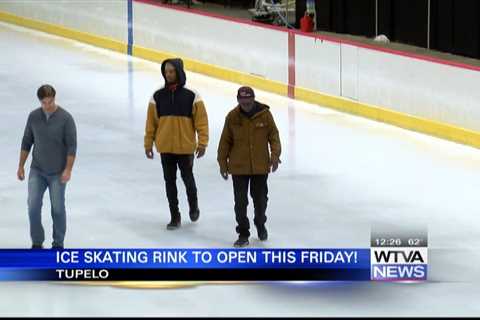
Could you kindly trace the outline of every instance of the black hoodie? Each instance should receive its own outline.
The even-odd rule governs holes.
[[[165,78],[165,64],[169,62],[176,68],[178,82],[174,89],[165,82],[165,86],[155,92],[149,102],[145,134],[145,140],[144,145],[146,150],[151,149],[154,142],[158,152],[163,153],[186,154],[192,154],[196,151],[198,137],[198,145],[206,148],[208,144],[208,118],[204,104],[198,93],[186,87],[186,76],[183,67],[183,63],[181,59],[168,59],[162,63],[161,69],[163,77]]]
[[[156,103],[157,113],[159,117],[164,116],[183,116],[191,118],[192,116],[192,109],[196,96],[195,92],[185,87],[186,81],[186,76],[183,65],[183,61],[177,58],[175,59],[168,59],[163,62],[161,66],[161,71],[165,81],[165,86],[154,93],[153,97]],[[165,67],[167,63],[171,63],[175,67],[177,75],[177,86],[175,90],[170,90],[165,77]]]
[[[184,69],[183,61],[178,58],[174,58],[176,59],[167,59],[162,63],[161,67],[161,71],[163,76],[165,80],[165,87],[168,87],[167,81],[165,75],[165,67],[167,63],[171,64],[175,67],[177,75],[177,83],[179,87],[181,87],[185,86],[186,80],[186,75]]]

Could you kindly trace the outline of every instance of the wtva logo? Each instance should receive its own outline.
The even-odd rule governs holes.
[[[428,248],[411,248],[372,248],[371,257],[371,279],[381,281],[423,281],[427,279],[428,253]]]

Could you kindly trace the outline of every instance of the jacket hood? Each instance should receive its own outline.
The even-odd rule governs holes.
[[[238,115],[243,114],[250,118],[254,118],[257,114],[263,113],[262,112],[270,109],[270,107],[269,106],[259,102],[255,100],[255,105],[251,111],[252,112],[246,113],[245,113],[239,104],[238,104],[236,108],[235,108],[238,114]]]
[[[161,66],[161,69],[162,75],[165,81],[165,85],[167,85],[167,83],[165,75],[165,67],[166,63],[171,63],[175,68],[177,73],[178,83],[179,86],[184,86],[186,82],[186,75],[184,69],[183,61],[179,58],[176,58],[172,59],[168,59],[164,60]]]

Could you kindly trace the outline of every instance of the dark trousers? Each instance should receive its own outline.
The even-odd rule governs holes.
[[[248,198],[249,184],[250,186],[250,196],[252,197],[254,205],[254,223],[257,228],[263,228],[267,219],[266,215],[266,211],[268,199],[268,188],[267,184],[268,174],[264,175],[232,175],[234,192],[235,208],[234,206],[237,224],[236,231],[240,236],[249,237],[250,235],[250,226],[247,214]]]
[[[177,166],[180,170],[182,179],[185,185],[190,209],[196,209],[198,205],[197,194],[197,190],[193,173],[193,167],[194,155],[186,155],[163,153],[161,155],[161,159],[166,187],[166,191],[171,214],[173,218],[180,218],[178,203],[178,194],[176,182],[177,174]]]

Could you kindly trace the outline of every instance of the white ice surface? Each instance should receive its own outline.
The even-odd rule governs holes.
[[[252,238],[253,247],[368,247],[371,225],[412,227],[428,225],[429,234],[429,282],[421,284],[355,283],[208,285],[187,289],[163,290],[140,290],[43,283],[0,283],[0,314],[5,315],[277,315],[281,316],[294,315],[480,315],[479,263],[480,225],[478,200],[480,185],[480,152],[475,149],[256,90],[259,100],[270,105],[281,134],[283,151],[281,168],[269,178],[268,227],[271,239],[265,244]],[[188,222],[186,198],[183,186],[179,178],[179,195],[184,224],[180,231],[170,232],[164,229],[169,217],[159,156],[151,162],[144,157],[143,140],[147,103],[154,90],[162,84],[159,65],[63,39],[0,23],[0,248],[21,248],[30,246],[26,208],[27,184],[16,180],[19,149],[27,114],[39,105],[35,95],[38,86],[47,82],[57,87],[57,102],[74,115],[78,131],[78,155],[72,180],[67,189],[68,229],[66,247],[230,247],[235,238],[231,178],[227,183],[220,178],[216,161],[216,149],[225,114],[234,106],[237,85],[188,72],[188,84],[203,95],[209,116],[211,140],[206,156],[195,163],[201,213],[200,221],[194,225]],[[44,221],[48,237],[51,232],[47,196],[44,202]]]

